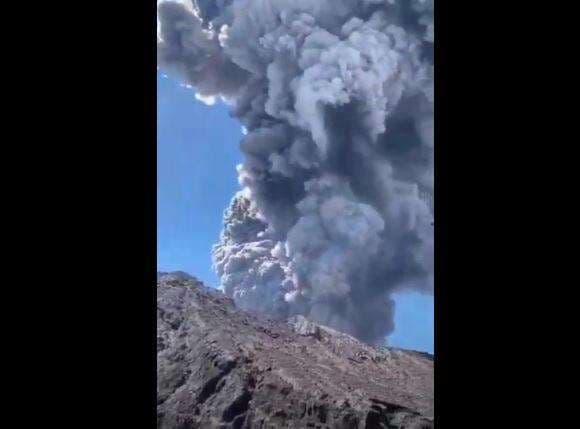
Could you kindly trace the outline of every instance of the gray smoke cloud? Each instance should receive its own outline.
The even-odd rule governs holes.
[[[193,86],[202,100],[221,98],[232,106],[231,111],[246,131],[240,145],[245,160],[237,170],[243,190],[236,195],[225,214],[223,233],[213,252],[214,266],[221,279],[221,289],[243,308],[265,312],[280,318],[300,314],[371,343],[381,342],[394,328],[393,293],[403,289],[433,292],[433,116],[434,94],[433,86],[434,0],[196,0],[192,2],[168,0],[158,2],[158,65]]]

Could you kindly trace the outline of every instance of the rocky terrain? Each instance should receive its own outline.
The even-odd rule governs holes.
[[[287,321],[275,321],[237,309],[232,300],[218,291],[207,288],[193,277],[183,273],[161,274],[157,278],[157,427],[161,429],[222,428],[433,428],[433,357],[427,354],[390,348],[379,349],[364,344],[349,336],[310,322],[301,316]]]

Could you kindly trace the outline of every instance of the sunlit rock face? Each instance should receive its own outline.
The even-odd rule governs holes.
[[[426,354],[389,348],[373,348],[349,335],[313,322],[302,316],[294,316],[286,321],[275,321],[237,308],[233,301],[220,291],[207,288],[192,276],[165,274],[159,276],[157,291],[157,428],[162,429],[195,428],[365,428],[433,428],[433,356]]]

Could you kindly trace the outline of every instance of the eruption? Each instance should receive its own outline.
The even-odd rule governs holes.
[[[284,317],[300,314],[371,343],[379,343],[394,329],[392,292],[405,289],[433,292],[433,86],[434,0],[200,0],[188,1],[167,0],[158,2],[158,62],[163,69],[177,75],[195,88],[201,100],[221,98],[232,105],[232,112],[246,130],[240,145],[245,158],[237,173],[243,189],[234,198],[225,215],[221,241],[213,248],[214,265],[221,279],[221,288],[242,307]]]

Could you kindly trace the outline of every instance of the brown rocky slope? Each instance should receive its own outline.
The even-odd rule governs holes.
[[[378,349],[364,344],[349,336],[315,324],[301,317],[284,322],[271,320],[237,309],[232,300],[218,291],[207,288],[194,278],[183,273],[158,275],[157,300],[157,427],[162,429],[214,428],[433,428],[433,357],[427,354],[388,348]]]

